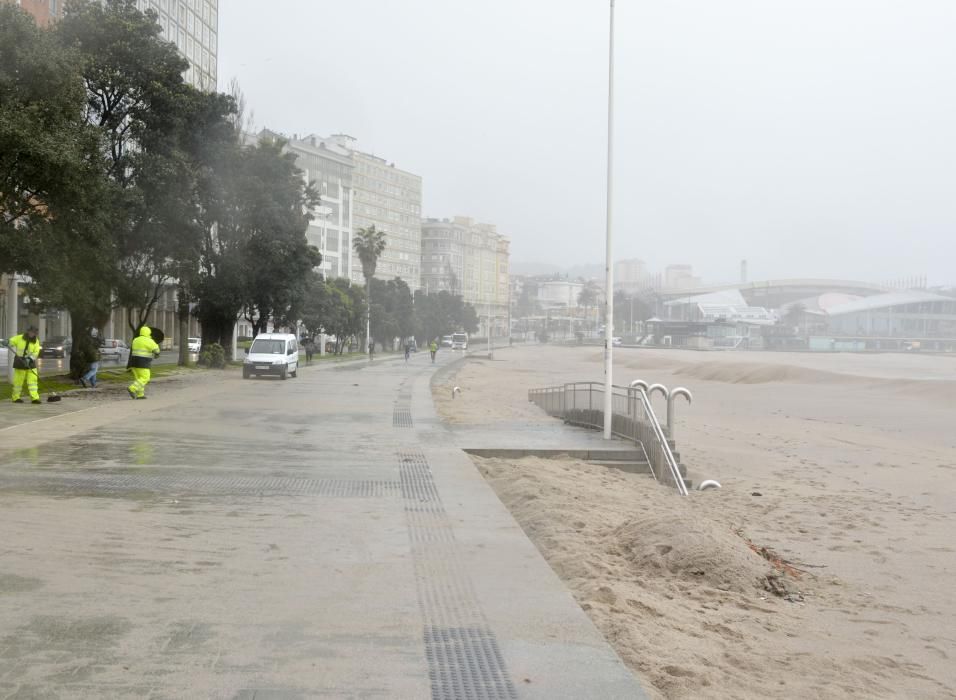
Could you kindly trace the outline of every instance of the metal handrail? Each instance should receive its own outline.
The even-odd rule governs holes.
[[[672,479],[678,491],[682,495],[688,495],[688,491],[682,476],[681,476],[679,467],[671,449],[667,438],[652,408],[648,394],[641,387],[637,387],[631,391],[636,389],[647,413],[648,418],[653,430],[659,446],[663,453]]]
[[[670,447],[667,433],[661,425],[651,404],[650,395],[645,383],[637,380],[628,387],[612,386],[615,395],[625,403],[618,411],[614,411],[612,402],[612,432],[616,435],[639,444],[648,460],[653,474],[658,481],[670,480],[682,496],[688,494],[678,463]],[[529,390],[529,401],[536,404],[552,416],[562,418],[565,422],[595,429],[603,429],[603,399],[604,385],[592,382],[572,382],[565,385]],[[667,397],[669,393],[661,384],[651,388],[660,392]],[[601,399],[595,402],[594,393],[602,394]],[[581,395],[584,391],[589,395],[585,399]]]

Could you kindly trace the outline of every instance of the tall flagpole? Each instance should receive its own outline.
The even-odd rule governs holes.
[[[609,68],[608,119],[607,185],[606,240],[605,341],[605,379],[604,402],[604,439],[610,439],[612,435],[613,383],[613,301],[614,292],[613,279],[612,240],[613,162],[613,123],[614,89],[614,12],[615,0],[610,0]]]

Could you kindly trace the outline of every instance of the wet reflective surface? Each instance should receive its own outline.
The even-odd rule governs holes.
[[[521,677],[535,675],[534,697],[580,697],[597,683],[604,697],[642,697],[637,684],[583,614],[434,415],[428,382],[435,368],[426,355],[409,361],[301,369],[298,379],[244,382],[235,372],[149,387],[150,402],[90,401],[86,412],[80,399],[34,407],[45,420],[23,423],[22,406],[0,406],[0,439],[26,445],[0,454],[0,697],[404,698],[447,697],[515,698]],[[44,431],[65,436],[44,441]]]

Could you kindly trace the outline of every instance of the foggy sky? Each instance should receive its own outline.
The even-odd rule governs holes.
[[[657,270],[670,263],[689,263],[709,281],[735,281],[740,258],[749,259],[750,278],[838,276],[876,282],[926,273],[932,283],[956,283],[956,1],[944,0],[617,0],[615,258],[641,257]],[[604,260],[608,2],[598,0],[220,0],[219,89],[238,76],[257,126],[295,134],[345,132],[357,138],[359,146],[424,177],[424,216],[470,215],[494,223],[512,239],[512,259],[569,265]]]

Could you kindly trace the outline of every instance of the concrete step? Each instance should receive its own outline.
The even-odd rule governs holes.
[[[646,461],[645,455],[642,450],[628,449],[593,449],[588,451],[588,461]]]
[[[564,456],[587,461],[597,460],[620,461],[644,461],[644,451],[629,449],[617,449],[557,448],[464,448],[464,452],[481,457],[493,457],[507,459],[517,459],[528,456],[547,458],[556,458]]]
[[[645,461],[640,461],[618,460],[614,460],[589,460],[588,463],[603,467],[616,469],[630,473],[641,474],[651,474],[650,465]]]

